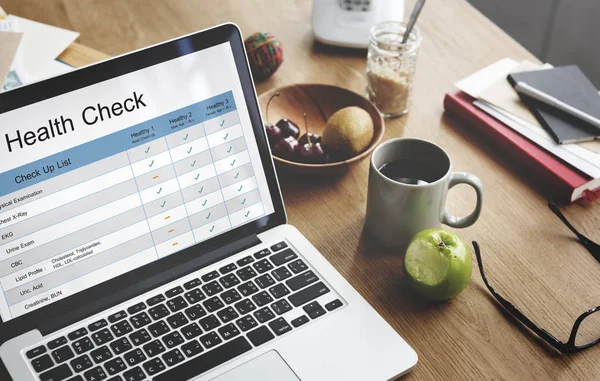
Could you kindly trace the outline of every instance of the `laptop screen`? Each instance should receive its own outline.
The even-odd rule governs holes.
[[[273,213],[274,209],[230,44],[224,43],[1,114],[0,116],[0,314],[4,323],[130,271]]]

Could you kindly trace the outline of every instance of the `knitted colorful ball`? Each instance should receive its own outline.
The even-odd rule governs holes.
[[[283,61],[283,50],[281,42],[273,35],[269,33],[256,33],[245,39],[245,46],[253,76],[258,79],[263,79],[268,77],[274,73]]]

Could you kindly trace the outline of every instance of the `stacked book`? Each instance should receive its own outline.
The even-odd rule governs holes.
[[[593,115],[600,115],[600,96],[586,76],[575,66],[553,69],[551,65],[537,65],[528,61],[518,62],[511,59],[503,59],[456,83],[459,91],[446,94],[444,105],[445,111],[465,122],[465,126],[489,140],[496,146],[515,159],[520,167],[526,167],[538,184],[544,187],[555,202],[570,203],[582,199],[590,202],[600,197],[600,141],[596,140],[600,134],[583,122],[518,94],[512,86],[523,78],[540,88],[562,101],[575,105]]]

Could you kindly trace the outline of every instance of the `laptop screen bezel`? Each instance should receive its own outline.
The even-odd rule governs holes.
[[[264,169],[269,191],[274,208],[274,212],[268,215],[176,253],[79,292],[64,299],[6,322],[0,318],[0,344],[21,334],[37,328],[44,322],[59,318],[82,305],[92,303],[96,298],[118,293],[123,287],[151,277],[224,245],[249,236],[259,234],[276,226],[286,223],[286,215],[257,100],[254,86],[247,61],[241,33],[236,24],[225,24],[178,38],[82,68],[57,77],[52,78],[0,94],[0,114],[37,103],[43,100],[55,97],[180,57],[217,45],[228,42],[231,47],[243,93],[258,147],[261,162]]]

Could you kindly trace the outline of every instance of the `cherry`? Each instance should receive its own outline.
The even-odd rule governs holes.
[[[291,136],[295,138],[293,139],[298,139],[300,132],[298,125],[294,122],[286,118],[283,118],[276,123],[276,126],[280,128],[283,133],[283,137],[287,137]]]
[[[317,143],[322,144],[322,139],[320,135],[307,132],[300,137],[298,141],[301,146],[308,143],[310,137],[310,141],[314,144]]]
[[[312,134],[308,131],[308,127],[306,113],[304,113],[305,124],[307,132],[303,137],[306,137],[307,143],[301,145],[298,153],[300,161],[305,163],[314,164],[322,164],[326,162],[326,155],[320,143],[312,141]]]
[[[274,146],[278,142],[284,138],[283,132],[279,126],[272,124],[269,120],[269,107],[272,100],[280,95],[278,92],[272,95],[267,104],[266,111],[266,119],[265,128],[268,139],[271,146]]]
[[[273,148],[273,153],[277,156],[284,159],[294,161],[296,158],[298,151],[298,142],[293,136],[289,136],[277,142]]]

